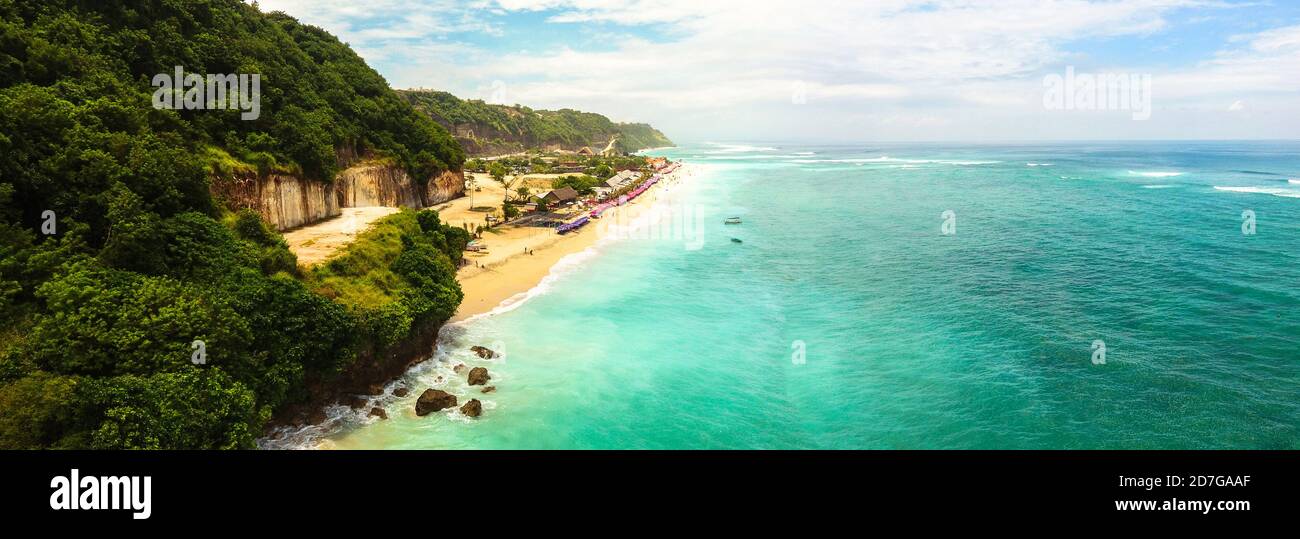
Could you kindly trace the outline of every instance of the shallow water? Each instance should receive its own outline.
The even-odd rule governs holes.
[[[748,145],[701,144],[663,151],[698,167],[690,180],[656,196],[667,217],[699,229],[656,234],[611,241],[565,262],[526,302],[445,330],[437,356],[397,383],[412,386],[408,398],[385,401],[391,419],[380,422],[337,408],[335,429],[302,431],[266,445],[347,448],[1300,448],[1300,197],[1300,145],[1292,143],[1175,143],[1006,146],[884,145]],[[484,402],[484,416],[472,421],[452,411],[420,418],[413,415],[414,398],[431,385]],[[483,395],[450,370],[458,362],[489,367],[497,392]],[[504,351],[505,359],[482,361],[467,350],[475,343]],[[1242,234],[1245,210],[1255,213],[1255,235]],[[1105,342],[1105,364],[1094,364],[1094,341]],[[946,211],[955,217],[955,234],[943,234]],[[723,225],[730,215],[743,217],[743,225]]]

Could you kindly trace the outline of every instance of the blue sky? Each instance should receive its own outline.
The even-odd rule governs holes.
[[[1211,8],[1174,10],[1167,18],[1170,24],[1162,31],[1145,34],[1120,36],[1103,39],[1087,39],[1067,45],[1082,54],[1109,62],[1116,59],[1148,65],[1172,68],[1192,65],[1211,56],[1235,36],[1249,34],[1272,28],[1297,24],[1300,20],[1300,3],[1256,5],[1252,3],[1237,2],[1244,7],[1232,9]]]
[[[1211,0],[1127,0],[1122,2],[1075,0],[874,0],[827,0],[806,4],[761,0],[261,0],[263,11],[279,10],[329,31],[348,43],[397,88],[441,88],[463,97],[549,108],[569,107],[603,113],[617,120],[650,122],[677,140],[1014,140],[1230,138],[1300,138],[1300,3]],[[1149,101],[1147,118],[1128,109],[1048,106],[1044,96],[1050,77],[1064,75],[1067,68],[1084,75],[1115,73],[1150,79]]]

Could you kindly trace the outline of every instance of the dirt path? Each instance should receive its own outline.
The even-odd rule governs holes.
[[[600,153],[600,155],[610,155],[613,153],[615,144],[618,139],[618,135],[614,135],[610,140],[607,145]]]
[[[365,231],[373,221],[388,215],[398,212],[400,208],[390,207],[356,207],[354,208],[343,208],[340,216],[290,231],[283,235],[291,250],[297,257],[300,265],[311,266],[326,260],[338,250],[352,242],[358,233]]]

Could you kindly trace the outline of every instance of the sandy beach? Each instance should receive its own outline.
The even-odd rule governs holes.
[[[488,312],[508,299],[537,285],[549,274],[551,268],[565,256],[583,251],[597,243],[604,231],[601,220],[596,220],[577,231],[562,236],[549,227],[508,224],[485,230],[479,240],[486,248],[481,252],[465,252],[467,265],[458,270],[458,278],[465,296],[452,321],[459,321],[475,315]],[[375,220],[400,210],[388,207],[344,208],[341,216],[284,233],[285,240],[303,266],[311,266],[326,260],[351,242]],[[433,207],[444,222],[457,227],[468,225],[470,229],[487,225],[486,217],[499,213],[506,189],[486,174],[471,173],[476,189],[473,193]],[[689,173],[689,168],[682,166],[639,197],[623,206],[607,210],[603,219],[618,219],[621,223],[633,220],[651,207],[658,191]],[[527,185],[535,192],[546,192],[552,179],[563,175],[529,174],[520,178],[517,185]],[[573,209],[568,212],[575,216],[586,211]]]
[[[565,256],[583,251],[597,243],[603,231],[598,220],[574,232],[560,236],[552,228],[504,225],[483,233],[481,240],[487,247],[487,253],[466,252],[466,258],[471,264],[460,269],[457,275],[465,296],[452,322],[490,311],[509,298],[529,290],[549,274],[551,268]],[[655,199],[655,193],[688,173],[688,168],[683,166],[636,199],[623,206],[605,211],[604,219],[616,218],[625,221],[634,219],[650,207]],[[469,196],[434,207],[442,219],[457,227],[468,221],[471,225],[483,223],[486,213],[471,210]],[[476,174],[476,181],[481,190],[474,193],[473,205],[500,207],[505,188],[484,174]]]

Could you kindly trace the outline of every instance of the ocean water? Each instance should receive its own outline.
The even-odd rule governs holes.
[[[904,145],[700,144],[659,151],[692,165],[693,175],[655,195],[661,220],[567,260],[530,296],[494,314],[447,328],[436,356],[396,383],[412,386],[410,397],[379,399],[392,418],[382,422],[338,408],[333,428],[292,433],[281,444],[341,448],[836,448],[1300,448],[1300,143],[1203,142],[1002,146]],[[473,421],[451,411],[416,418],[414,398],[428,386],[484,401],[485,415]],[[489,368],[498,391],[483,395],[450,369],[460,362]],[[467,350],[476,344],[502,350],[506,358],[482,361]],[[1095,363],[1094,340],[1105,343],[1104,364]],[[1254,213],[1254,235],[1243,233],[1246,211]],[[722,224],[730,215],[743,218],[742,225]],[[661,231],[673,219],[680,233]]]

